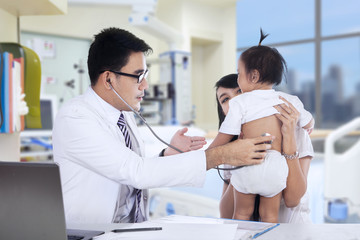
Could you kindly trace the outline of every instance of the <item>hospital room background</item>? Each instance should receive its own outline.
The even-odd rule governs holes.
[[[263,44],[277,48],[288,63],[287,82],[280,85],[278,89],[298,96],[316,120],[315,129],[311,136],[315,152],[315,156],[311,163],[308,179],[308,191],[310,195],[311,218],[314,223],[333,222],[360,222],[360,140],[360,2],[356,0],[306,0],[300,1],[234,0],[68,0],[67,12],[61,15],[37,16],[24,16],[14,19],[0,5],[0,29],[7,29],[9,24],[17,26],[1,36],[0,42],[9,42],[18,30],[20,44],[29,47],[37,53],[41,62],[41,101],[42,129],[25,129],[20,135],[20,157],[22,161],[52,161],[51,128],[57,110],[69,99],[83,93],[90,86],[87,71],[87,53],[93,36],[103,28],[112,26],[127,29],[146,41],[155,51],[146,59],[150,70],[149,86],[142,104],[142,114],[158,135],[168,142],[175,131],[186,125],[189,129],[188,135],[205,135],[209,144],[216,134],[218,125],[214,83],[224,75],[237,72],[237,59],[244,49],[258,43],[260,27],[270,35]],[[212,169],[207,174],[207,178],[203,188],[172,188],[151,190],[150,213],[153,218],[172,214],[219,217],[218,205],[223,184],[216,170]],[[146,155],[153,156],[160,152],[164,147],[138,119],[146,149]],[[0,135],[0,155],[10,151],[8,147],[12,137]]]

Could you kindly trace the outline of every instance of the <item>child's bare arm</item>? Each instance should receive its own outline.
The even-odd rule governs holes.
[[[208,149],[219,146],[223,145],[229,142],[230,142],[230,141],[233,137],[233,135],[230,135],[222,133],[219,132],[212,143],[210,145],[208,148]]]

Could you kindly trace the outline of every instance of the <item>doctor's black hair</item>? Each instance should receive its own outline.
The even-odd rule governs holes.
[[[267,46],[262,46],[261,43],[269,34],[265,34],[260,28],[260,40],[258,46],[254,46],[246,50],[241,54],[240,59],[244,63],[245,69],[247,74],[253,70],[257,70],[260,76],[258,82],[261,83],[269,83],[278,85],[282,82],[282,77],[286,78],[285,72],[287,71],[287,66],[286,62],[282,56],[276,48],[272,48]]]
[[[88,64],[88,71],[92,86],[94,86],[97,82],[100,72],[104,70],[109,70],[120,71],[128,62],[130,54],[134,52],[142,52],[146,55],[152,53],[152,48],[144,41],[131,33],[125,30],[113,27],[105,29],[104,28],[101,32],[94,36],[94,40],[91,45],[89,49],[87,64]]]

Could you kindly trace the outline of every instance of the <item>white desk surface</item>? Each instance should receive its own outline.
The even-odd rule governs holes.
[[[281,240],[316,240],[320,239],[329,240],[355,240],[360,239],[360,224],[279,224],[281,225],[255,239],[260,240],[274,240],[272,239]]]
[[[282,224],[272,230],[256,238],[256,240],[316,240],[320,239],[329,240],[360,240],[360,224]],[[101,230],[107,232],[113,229],[118,228],[125,228],[134,224],[69,224],[68,228],[73,228],[93,230]]]

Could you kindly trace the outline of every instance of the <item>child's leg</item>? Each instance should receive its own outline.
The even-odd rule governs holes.
[[[245,220],[249,220],[252,216],[254,209],[254,203],[256,195],[254,194],[246,194],[236,191],[234,187],[234,212],[233,219]]]
[[[280,192],[280,193],[270,198],[261,196],[260,199],[259,213],[262,222],[268,222],[277,223],[278,221],[278,217],[280,205],[280,203],[282,196],[282,192]]]

